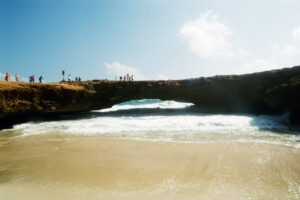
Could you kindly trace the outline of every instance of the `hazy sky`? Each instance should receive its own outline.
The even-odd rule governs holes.
[[[133,73],[136,79],[176,79],[225,74],[239,74],[300,65],[300,0],[200,0],[196,1],[188,0],[175,1],[167,0],[124,0],[90,1],[62,0],[58,1],[44,0],[25,0],[21,1],[9,0],[0,0],[0,79],[7,72],[20,74],[24,79],[33,74],[37,77],[42,74],[46,82],[60,81],[63,68],[73,78],[80,75],[82,79],[112,79],[116,76]]]

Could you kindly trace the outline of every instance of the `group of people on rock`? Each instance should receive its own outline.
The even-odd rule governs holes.
[[[62,82],[65,82],[65,77],[64,79],[65,75],[65,70],[62,70],[62,75],[63,77]],[[79,77],[75,77],[75,81],[77,82],[81,82],[81,78]],[[71,79],[71,74],[69,74],[67,79],[68,79],[69,84],[72,80]]]
[[[5,77],[5,81],[10,81],[11,77],[11,74],[10,73],[6,73]],[[29,81],[30,83],[34,83],[35,82],[35,78],[34,75],[30,75],[32,76],[29,76]],[[15,81],[17,82],[21,81],[19,79],[19,75],[17,72],[15,76]],[[39,82],[42,83],[43,79],[43,78],[41,75],[39,78]]]
[[[33,75],[29,76],[29,83],[35,83],[35,77],[36,76]],[[6,73],[5,76],[5,81],[10,81],[11,79],[11,75],[10,73]],[[18,72],[15,76],[15,81],[18,82],[19,82],[19,76]],[[42,75],[41,75],[38,80],[39,80],[39,83],[42,83],[43,81],[44,80]],[[81,80],[81,78],[80,77],[76,77],[75,80],[76,82],[80,82]],[[71,76],[69,73],[68,78],[68,82],[71,82]],[[64,71],[63,70],[63,75],[64,75]],[[64,76],[63,77],[63,82],[64,80]]]
[[[10,73],[6,73],[5,78],[6,81],[10,81],[11,77],[11,74]],[[19,82],[19,77],[18,72],[15,76],[16,83],[17,82]]]
[[[35,82],[35,78],[33,74],[32,76],[29,77],[29,81],[30,83],[34,83]],[[43,79],[43,78],[41,75],[39,78],[39,83],[42,83]]]
[[[124,77],[120,76],[119,79],[120,81],[124,80],[122,81],[133,81],[133,76],[135,75],[131,74],[133,75],[129,75],[128,72]],[[116,75],[115,80],[117,80],[117,76]]]
[[[119,77],[119,80],[122,81],[133,81],[133,76],[135,75],[129,75],[129,73],[127,73],[124,77],[122,76]],[[33,75],[29,76],[29,83],[35,83],[35,77],[36,76]],[[6,73],[5,78],[6,81],[10,81],[11,77],[11,74],[10,73]],[[19,82],[19,76],[18,72],[15,76],[15,81],[18,82]],[[75,81],[77,82],[81,82],[81,78],[79,77],[75,77]],[[42,74],[39,78],[39,83],[42,83],[43,81],[43,79]],[[69,73],[68,78],[68,82],[71,82],[71,76]],[[63,77],[63,82],[65,81],[64,77],[64,73],[66,72],[62,71]],[[115,80],[118,80],[118,78],[116,75]]]
[[[79,77],[75,77],[75,81],[77,82],[81,82],[81,78]]]
[[[75,81],[77,82],[81,82],[81,78],[79,77],[75,77]],[[68,78],[68,82],[71,82],[72,81],[71,76],[69,73],[67,80]],[[62,81],[64,82],[65,81],[64,78],[64,76]]]

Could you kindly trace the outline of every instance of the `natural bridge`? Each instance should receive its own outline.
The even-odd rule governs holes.
[[[300,66],[296,67],[243,75],[214,76],[214,77],[179,80],[157,81],[116,81],[98,80],[82,82],[62,83],[36,84],[9,82],[0,82],[0,127],[6,126],[17,119],[21,119],[55,114],[80,112],[89,110],[107,108],[119,103],[131,100],[142,99],[152,99],[171,100],[194,103],[199,112],[230,113],[280,114],[289,112],[291,121],[296,124],[300,124]]]

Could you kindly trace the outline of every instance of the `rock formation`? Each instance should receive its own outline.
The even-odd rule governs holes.
[[[17,120],[26,120],[33,117],[48,116],[65,113],[72,113],[97,109],[107,108],[121,102],[138,99],[152,99],[171,100],[194,103],[199,112],[230,113],[280,114],[290,112],[290,121],[294,124],[300,124],[300,66],[295,67],[243,75],[231,75],[181,80],[155,81],[135,81],[131,82],[123,81],[113,81],[97,80],[78,83],[68,83],[34,84],[10,82],[0,82],[0,127],[4,127],[13,123]]]

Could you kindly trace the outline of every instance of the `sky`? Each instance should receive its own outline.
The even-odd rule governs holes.
[[[42,76],[46,82],[56,82],[62,79],[61,71],[65,70],[73,79],[79,75],[82,80],[103,79],[113,79],[117,76],[128,74],[134,74],[134,80],[153,80],[194,78],[206,76],[249,73],[300,65],[300,0],[294,0],[160,0],[41,0],[0,0],[0,80],[4,80],[4,75],[7,71],[14,76],[18,72],[22,81],[26,81],[30,75]]]

